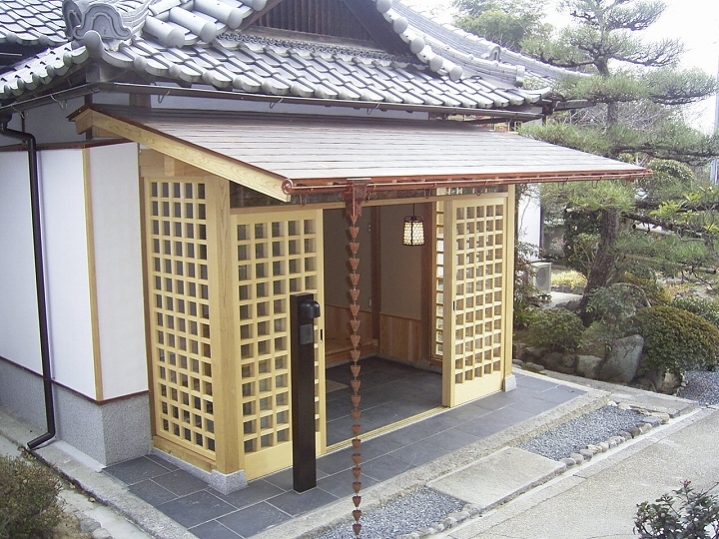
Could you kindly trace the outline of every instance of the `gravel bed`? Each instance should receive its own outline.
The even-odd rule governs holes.
[[[366,539],[390,539],[402,534],[408,534],[419,528],[427,527],[436,522],[440,521],[450,513],[461,511],[465,503],[450,496],[445,495],[428,488],[422,488],[409,495],[395,499],[380,508],[365,512],[360,520],[362,527],[361,538]],[[344,524],[318,536],[317,539],[347,539],[355,536],[350,524]]]
[[[590,444],[597,444],[607,439],[642,423],[644,417],[639,413],[630,409],[621,409],[616,406],[604,406],[560,425],[517,446],[518,447],[555,460],[560,460],[586,447]]]
[[[682,388],[678,391],[677,395],[684,398],[696,401],[701,404],[706,405],[715,405],[719,404],[719,371],[688,371],[685,376],[686,386]]]

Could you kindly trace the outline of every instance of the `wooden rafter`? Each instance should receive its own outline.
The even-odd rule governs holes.
[[[89,108],[84,108],[70,118],[76,123],[77,133],[83,133],[91,129],[98,129],[137,143],[186,163],[273,198],[285,202],[289,202],[289,196],[283,192],[282,187],[285,178],[272,174],[210,150],[200,148],[148,127]]]

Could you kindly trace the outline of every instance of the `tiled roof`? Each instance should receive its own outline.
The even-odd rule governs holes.
[[[65,0],[65,9],[70,19],[78,22],[67,33],[75,39],[67,43],[62,0],[6,0],[0,7],[0,46],[5,43],[49,47],[46,51],[20,62],[0,75],[0,102],[8,103],[50,85],[72,69],[79,69],[93,61],[100,61],[128,72],[143,80],[184,85],[197,85],[254,94],[417,106],[423,105],[473,109],[502,109],[532,104],[547,96],[550,91],[528,91],[520,87],[524,67],[467,55],[469,41],[390,0],[356,0],[373,2],[391,30],[407,44],[406,57],[392,56],[365,49],[292,42],[250,36],[243,32],[243,21],[266,8],[265,0],[90,0],[91,8],[108,12],[118,21],[113,28],[107,29],[107,16],[95,27],[89,13],[84,21],[75,1]],[[124,23],[128,38],[115,29]],[[481,57],[481,44],[475,44]]]
[[[565,69],[549,65],[529,57],[502,47],[497,44],[463,30],[450,24],[439,24],[429,17],[424,16],[413,9],[400,3],[394,3],[394,10],[401,16],[406,18],[415,30],[422,33],[428,43],[440,54],[447,56],[471,72],[486,73],[493,73],[502,78],[513,75],[519,83],[524,77],[524,73],[537,79],[551,81],[571,73]]]

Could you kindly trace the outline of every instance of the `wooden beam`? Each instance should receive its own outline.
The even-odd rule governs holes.
[[[282,183],[285,178],[269,173],[225,156],[196,146],[146,127],[90,109],[86,109],[73,118],[78,133],[82,133],[91,128],[109,132],[142,145],[243,186],[283,202],[289,202],[290,197],[282,191]]]

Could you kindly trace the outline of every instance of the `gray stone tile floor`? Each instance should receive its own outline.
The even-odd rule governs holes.
[[[287,469],[250,482],[247,488],[227,495],[222,494],[195,477],[155,455],[149,455],[107,467],[104,471],[126,484],[131,492],[172,518],[201,539],[246,539],[266,529],[352,494],[351,451],[348,447],[320,457],[317,462],[317,487],[300,494],[292,489],[292,469]],[[361,443],[363,489],[449,453],[539,414],[580,395],[584,391],[566,386],[553,379],[541,379],[517,374],[517,389],[508,393],[497,393],[447,411]],[[441,375],[371,358],[362,361],[362,426],[365,433],[441,405]],[[349,415],[349,388],[341,388],[328,394],[328,445],[347,439],[351,423]],[[327,377],[341,383],[349,382],[349,368],[345,365],[327,370]]]

